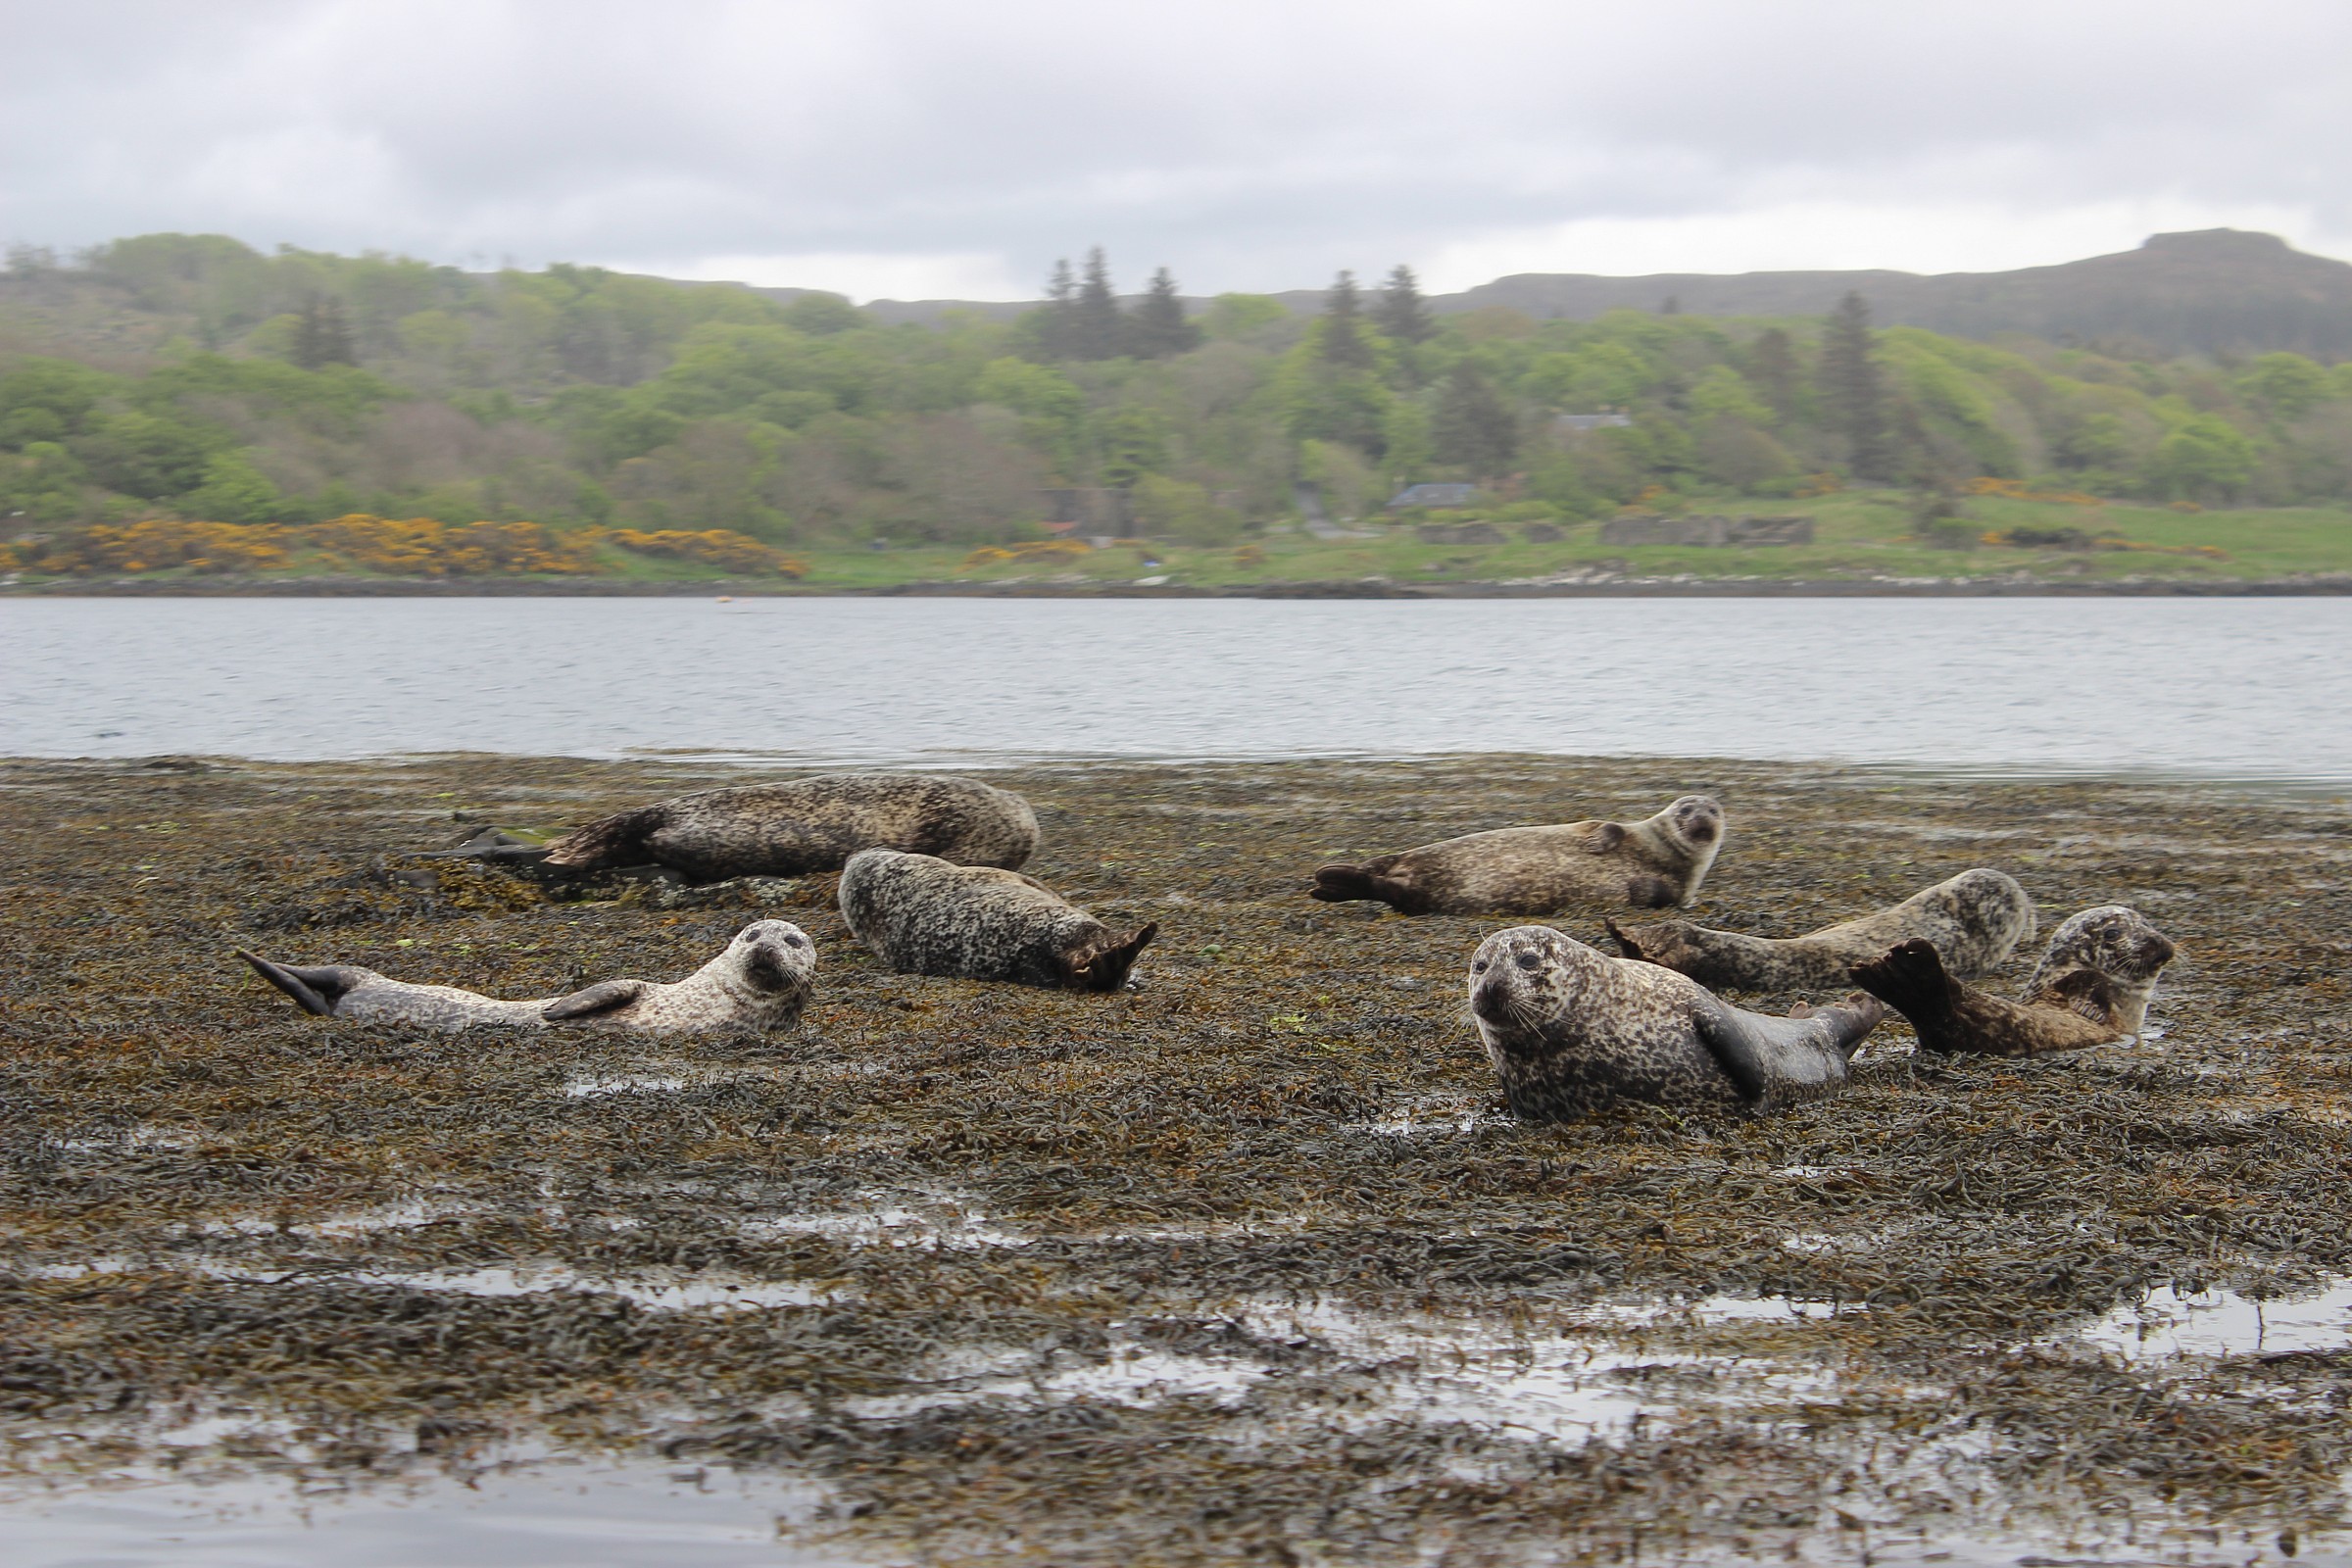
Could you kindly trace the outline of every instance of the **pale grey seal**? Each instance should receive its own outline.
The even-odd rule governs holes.
[[[573,872],[657,864],[672,868],[696,883],[747,876],[787,876],[840,869],[851,856],[865,848],[882,847],[934,855],[956,862],[1017,868],[1035,852],[1039,836],[1035,813],[1022,796],[972,780],[932,774],[872,772],[826,775],[783,783],[728,787],[682,795],[588,823],[540,846],[504,844],[466,852],[485,859],[530,861]]]
[[[1711,988],[1785,991],[1847,987],[1851,967],[1912,938],[1932,942],[1952,973],[1970,979],[1998,965],[2035,930],[2034,905],[2013,876],[1982,867],[1961,873],[1886,909],[1793,938],[1766,939],[1674,920],[1625,926],[1605,921],[1623,956],[1669,967]]]
[[[1547,926],[1521,925],[1490,935],[1475,952],[1468,978],[1470,1011],[1513,1112],[1531,1119],[1563,1119],[1626,1101],[1761,1110],[1837,1094],[1847,1080],[1849,1057],[1886,1009],[1861,995],[1816,1011],[1802,1004],[1785,1019],[1733,1007],[1688,977],[1655,965],[1610,957]]]
[[[812,993],[815,953],[805,931],[789,922],[763,918],[745,927],[719,955],[682,981],[670,985],[628,978],[605,981],[562,997],[503,1002],[457,988],[396,981],[368,968],[343,965],[282,966],[240,949],[238,956],[310,1013],[369,1022],[399,1023],[453,1030],[492,1023],[537,1027],[560,1023],[578,1023],[642,1032],[699,1032],[721,1029],[781,1027],[797,1020]]]
[[[1094,992],[1114,991],[1124,984],[1140,953],[1156,935],[1156,923],[1118,933],[1026,875],[1000,868],[959,866],[931,856],[874,848],[852,857],[841,875],[839,906],[854,935],[899,972],[1001,981]]]
[[[1726,816],[1714,799],[1696,795],[1682,797],[1651,817],[1635,823],[1593,821],[1484,831],[1357,863],[1335,863],[1318,868],[1310,897],[1327,902],[1379,899],[1404,914],[1460,913],[1548,914],[1580,902],[1655,908],[1683,904],[1695,894],[1722,845]]]
[[[1908,941],[1852,969],[1853,981],[1902,1014],[1911,1023],[1923,1048],[1940,1053],[2034,1056],[2109,1043],[2138,1034],[2159,973],[2177,953],[2173,943],[2134,910],[2112,905],[2081,912],[2062,924],[2028,983],[2022,1003],[2009,1001],[1964,984],[1947,973],[1935,948],[1924,941]]]

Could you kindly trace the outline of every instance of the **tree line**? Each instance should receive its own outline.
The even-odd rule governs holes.
[[[860,540],[1004,542],[1033,534],[1051,487],[1124,488],[1149,529],[1211,541],[1289,515],[1297,480],[1312,479],[1340,515],[1369,515],[1405,483],[1455,478],[1581,519],[1631,506],[1712,505],[1790,496],[1838,482],[1941,492],[1986,476],[2062,490],[2226,505],[2352,499],[2352,370],[2288,353],[2151,362],[2031,340],[1987,344],[1908,328],[1877,329],[1858,295],[1825,318],[1757,320],[1623,310],[1590,320],[1538,320],[1506,308],[1437,315],[1404,265],[1369,288],[1342,271],[1311,313],[1241,292],[1190,306],[1165,267],[1123,302],[1100,248],[1054,270],[1042,304],[1010,322],[954,316],[933,326],[888,325],[831,294],[791,299],[567,267],[475,274],[394,258],[259,253],[220,237],[161,235],[117,243],[69,263],[24,257],[0,280],[0,532],[69,529],[149,517],[302,523],[350,514],[742,532],[779,546]]]

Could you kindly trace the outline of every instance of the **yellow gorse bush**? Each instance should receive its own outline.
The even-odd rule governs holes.
[[[1054,539],[1022,542],[1008,547],[983,546],[971,551],[960,564],[967,569],[1011,562],[1039,563],[1074,559],[1091,553],[1092,547],[1081,539]]]
[[[2031,490],[2020,480],[1990,476],[1981,476],[1969,481],[1968,494],[2033,502],[2060,503],[2079,506],[2097,507],[2105,504],[2102,498],[2082,492],[2038,492]]]
[[[801,578],[808,571],[808,562],[786,554],[739,532],[722,529],[695,531],[617,529],[602,535],[612,543],[637,554],[715,565],[732,570]]]

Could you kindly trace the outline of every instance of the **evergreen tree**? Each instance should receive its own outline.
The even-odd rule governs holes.
[[[1458,465],[1480,479],[1505,472],[1518,449],[1518,424],[1509,407],[1477,365],[1466,361],[1449,376],[1443,389],[1431,423],[1435,454],[1441,462]]]
[[[350,330],[340,303],[313,295],[306,302],[297,321],[292,348],[293,362],[302,368],[314,370],[330,364],[357,364]]]
[[[1891,453],[1887,435],[1887,404],[1882,372],[1872,356],[1873,338],[1868,305],[1858,292],[1848,292],[1827,321],[1817,378],[1826,427],[1846,437],[1853,475],[1868,481],[1888,478]]]
[[[1389,275],[1374,313],[1374,321],[1382,333],[1396,342],[1412,344],[1424,341],[1435,332],[1435,325],[1411,269],[1400,264]]]
[[[1760,334],[1751,348],[1748,377],[1763,393],[1777,419],[1785,422],[1794,416],[1798,408],[1799,370],[1790,338],[1784,329],[1773,327]]]
[[[1068,260],[1058,259],[1047,283],[1045,313],[1038,331],[1038,346],[1049,360],[1075,358],[1076,336],[1075,324],[1077,282]]]
[[[1364,336],[1361,297],[1351,271],[1340,271],[1327,297],[1320,347],[1322,361],[1331,366],[1350,369],[1370,368],[1376,361],[1370,344]]]
[[[1129,318],[1129,338],[1136,356],[1146,358],[1159,358],[1182,354],[1198,346],[1201,338],[1200,328],[1188,319],[1176,283],[1167,268],[1162,267],[1153,274],[1146,295]]]
[[[1107,360],[1125,353],[1126,321],[1118,307],[1102,246],[1090,248],[1074,308],[1073,358],[1088,360]]]

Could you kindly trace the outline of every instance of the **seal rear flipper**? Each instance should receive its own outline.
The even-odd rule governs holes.
[[[595,821],[566,833],[544,846],[544,858],[549,864],[586,870],[645,864],[654,860],[646,840],[660,823],[659,808],[639,808]]]
[[[1878,958],[1853,965],[1849,973],[1854,984],[1904,1015],[1923,1036],[1949,1025],[1963,990],[1948,974],[1936,948],[1926,940],[1914,939],[1899,944]]]
[[[540,1017],[549,1022],[571,1021],[595,1017],[620,1009],[639,1000],[649,987],[646,981],[621,979],[601,982],[553,1001],[540,1009]]]
[[[1605,930],[1618,947],[1620,956],[1626,959],[1638,961],[1655,961],[1645,953],[1638,940],[1626,930],[1618,926],[1614,920],[1604,917],[1603,922]]]
[[[359,972],[346,966],[287,966],[274,963],[247,951],[238,949],[236,954],[260,975],[298,1003],[308,1014],[333,1016],[335,1004],[362,981]]]
[[[1314,874],[1316,886],[1309,890],[1309,897],[1324,902],[1377,901],[1385,903],[1405,914],[1422,912],[1425,902],[1417,892],[1405,883],[1380,874],[1369,866],[1342,862],[1319,867]]]
[[[1124,937],[1109,938],[1060,956],[1063,984],[1071,990],[1103,992],[1112,991],[1123,985],[1144,948],[1156,937],[1156,922],[1151,922]]]

